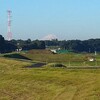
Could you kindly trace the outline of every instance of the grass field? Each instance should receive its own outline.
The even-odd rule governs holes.
[[[58,68],[45,67],[39,68],[27,68],[24,66],[30,66],[31,64],[31,63],[23,61],[19,61],[11,59],[1,57],[0,60],[0,100],[100,100],[100,69],[76,69]],[[35,53],[32,57],[32,55],[24,54],[25,55],[28,57],[33,58],[33,61],[37,59],[37,60],[39,59],[38,54],[37,58]],[[50,59],[55,55],[53,55],[52,54]],[[59,58],[61,61],[61,54]],[[56,55],[55,60],[58,58]],[[40,60],[42,59],[40,54]],[[50,53],[49,55],[47,54],[50,58]],[[44,56],[43,60],[45,58]],[[65,56],[64,54],[63,56]],[[80,59],[82,59],[81,57]],[[76,58],[76,55],[75,56]],[[63,60],[63,57],[62,58]],[[98,58],[99,60],[99,57]]]
[[[83,66],[87,67],[86,66],[88,67],[89,66],[100,66],[100,56],[99,52],[97,56],[96,54],[96,57],[92,52],[91,54],[89,53],[82,53],[78,54],[80,53],[75,53],[61,54],[52,54],[50,51],[46,50],[34,50],[30,51],[26,53],[22,54],[24,53],[21,53],[22,55],[28,58],[34,60],[32,61],[37,61],[49,63],[61,63],[66,65],[67,66],[81,66],[79,67]],[[89,56],[95,56],[95,57],[96,59],[97,60],[93,62],[89,62],[87,58]]]

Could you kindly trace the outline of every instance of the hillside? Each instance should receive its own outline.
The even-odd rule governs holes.
[[[25,68],[25,66],[29,66],[32,64],[30,63],[19,61],[6,59],[4,58],[0,58],[0,100],[99,100],[100,98],[100,70],[92,69],[91,71],[90,69],[86,70],[87,69],[81,70],[76,70],[71,69],[69,70],[65,68],[44,68],[46,67],[40,68]]]

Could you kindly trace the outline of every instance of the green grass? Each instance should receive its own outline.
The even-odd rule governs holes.
[[[36,54],[29,52],[23,55],[33,60],[42,61],[46,62],[44,61],[51,62],[60,62],[73,61],[83,61],[84,60],[84,56],[82,54],[81,57],[77,56],[77,54],[70,53],[68,54],[52,54],[38,53],[34,53]]]
[[[94,56],[94,54],[90,54],[86,53],[88,54],[84,53],[86,54],[79,53],[81,54],[75,53],[61,54],[51,54],[50,51],[43,50],[42,51],[40,50],[41,51],[37,50],[32,50],[34,51],[30,51],[24,54],[21,54],[24,56],[33,60],[33,61],[37,61],[49,63],[61,63],[66,65],[67,66],[100,66],[100,55],[99,53],[96,57],[95,55],[96,59],[97,60],[93,62],[89,62],[87,58],[87,56]],[[46,51],[46,53],[44,52]]]
[[[100,69],[86,69],[82,70],[78,69],[79,70],[74,69],[58,68],[51,68],[47,67],[39,68],[24,68],[24,66],[30,66],[31,63],[25,62],[2,58],[0,58],[0,100],[100,100]]]

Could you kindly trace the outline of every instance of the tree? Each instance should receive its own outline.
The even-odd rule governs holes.
[[[5,51],[5,41],[3,36],[1,34],[0,37],[0,53],[4,53]]]

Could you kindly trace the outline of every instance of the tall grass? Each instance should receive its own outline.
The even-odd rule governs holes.
[[[74,69],[58,68],[51,68],[47,67],[31,69],[30,68],[26,68],[23,66],[30,66],[30,63],[19,61],[6,59],[4,58],[0,58],[0,100],[99,100],[100,98],[100,70],[93,69],[91,70],[78,70]]]

